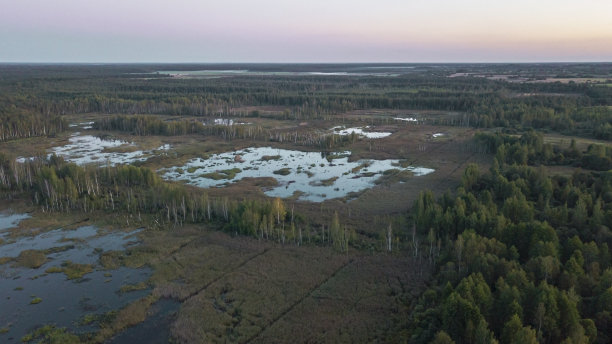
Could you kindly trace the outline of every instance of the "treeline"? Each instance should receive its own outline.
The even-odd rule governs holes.
[[[163,135],[167,136],[196,134],[221,137],[226,140],[243,139],[267,142],[288,142],[299,145],[329,149],[341,147],[358,139],[358,135],[338,135],[331,133],[317,133],[306,131],[268,130],[260,126],[246,125],[204,125],[201,121],[191,120],[178,120],[164,121],[155,116],[149,115],[116,115],[98,120],[92,125],[96,130],[121,131],[141,136],[152,135]]]
[[[570,177],[548,176],[544,169],[527,166],[529,159],[540,159],[543,149],[518,155],[520,159],[510,158],[495,162],[487,173],[482,174],[476,165],[468,166],[455,196],[448,193],[436,200],[431,192],[421,193],[411,213],[417,235],[412,241],[424,238],[424,253],[437,268],[431,288],[422,294],[412,314],[408,328],[411,336],[408,340],[415,343],[608,343],[612,340],[612,260],[609,247],[612,243],[612,171],[577,172]],[[531,147],[535,145],[525,142],[535,138],[531,134],[519,139],[489,136],[498,151],[510,142]]]
[[[179,79],[160,74],[141,74],[156,66],[89,66],[85,68],[77,66],[29,68],[4,66],[0,78],[0,91],[8,104],[13,105],[18,109],[44,115],[54,114],[58,115],[81,113],[158,114],[196,116],[241,116],[250,114],[240,109],[251,106],[275,106],[285,108],[289,117],[295,119],[324,118],[355,109],[378,108],[451,111],[464,113],[462,120],[449,120],[448,124],[480,127],[537,128],[606,139],[612,136],[611,110],[612,88],[583,84],[553,84],[511,83],[472,77],[448,78],[453,66],[430,68],[424,67],[393,77],[367,76],[276,76],[272,75],[227,77],[211,79]],[[492,68],[503,74],[506,70],[512,71],[513,66],[473,66],[474,70]],[[550,66],[539,72],[553,72],[558,67]],[[599,72],[604,73],[609,66],[603,66]],[[566,66],[568,70],[581,67]]]
[[[577,135],[602,139],[609,139],[612,135],[610,129],[612,122],[612,110],[608,104],[601,106],[593,106],[593,101],[587,97],[537,96],[532,97],[500,99],[483,97],[470,113],[470,126],[486,128],[494,127],[515,128],[520,130],[533,128],[550,130],[569,135]]]
[[[495,153],[496,161],[507,164],[530,165],[566,165],[598,171],[606,171],[612,169],[612,147],[600,144],[590,144],[586,151],[582,151],[577,148],[575,139],[572,139],[567,147],[563,147],[544,142],[544,138],[542,134],[531,130],[520,136],[512,136],[498,133],[494,134],[480,132],[475,135],[475,141],[483,145],[490,153]]]
[[[67,128],[68,124],[61,116],[50,114],[47,115],[22,109],[19,109],[14,106],[8,105],[0,99],[0,142],[16,139],[40,136],[54,135],[61,132]]]
[[[65,212],[76,211],[84,213],[102,212],[127,215],[132,218],[140,218],[143,214],[152,218],[151,227],[165,229],[190,223],[215,225],[232,234],[248,235],[261,239],[301,245],[306,242],[330,245],[341,251],[346,251],[354,232],[340,225],[337,213],[328,226],[323,225],[320,230],[314,228],[300,215],[289,209],[280,198],[238,201],[225,198],[210,198],[204,190],[164,181],[154,172],[148,168],[125,165],[103,167],[79,166],[54,155],[49,158],[37,158],[21,163],[0,154],[0,194],[5,198],[11,198],[26,194],[43,212]]]
[[[178,135],[198,134],[207,135],[220,136],[229,139],[247,139],[264,140],[270,138],[270,131],[264,130],[261,126],[241,125],[205,125],[203,122],[194,120],[175,120],[165,121],[155,116],[145,115],[115,115],[115,116],[103,118],[94,122],[93,128],[98,130],[119,131],[128,132],[134,135],[144,136],[151,135],[173,136]]]

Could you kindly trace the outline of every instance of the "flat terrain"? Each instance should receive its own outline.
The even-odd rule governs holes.
[[[82,292],[65,321],[0,322],[0,342],[15,343],[52,339],[62,342],[109,343],[221,343],[344,343],[407,342],[413,339],[412,323],[427,288],[438,297],[443,289],[435,285],[449,274],[462,279],[462,262],[451,265],[458,233],[439,235],[417,226],[413,206],[423,190],[432,190],[434,197],[455,193],[469,165],[475,163],[483,176],[494,163],[494,148],[474,138],[479,133],[492,134],[489,140],[520,140],[535,129],[549,149],[565,154],[572,141],[583,156],[540,167],[545,175],[575,176],[585,163],[606,165],[610,147],[609,64],[493,65],[436,65],[384,66],[384,72],[372,73],[381,66],[354,65],[190,65],[40,66],[0,65],[0,221],[0,285],[8,286],[13,307],[25,315],[55,311],[55,300],[30,293],[28,288],[51,281]],[[99,301],[85,289],[92,285],[112,295]],[[586,155],[590,145],[602,145],[600,161]],[[514,152],[517,160],[532,153],[526,143]],[[44,161],[53,152],[74,165]],[[60,232],[61,237],[49,247],[35,246]],[[130,237],[113,247],[103,237]],[[267,154],[245,162],[247,153],[263,151]],[[436,265],[435,250],[452,267]],[[474,204],[490,206],[485,193]],[[501,212],[487,219],[504,224]],[[595,213],[592,201],[583,213]],[[198,178],[211,183],[198,186]],[[607,234],[603,226],[594,232]],[[524,190],[514,185],[507,190]]]

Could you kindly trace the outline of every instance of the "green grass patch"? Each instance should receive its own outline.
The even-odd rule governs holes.
[[[260,160],[264,161],[279,160],[281,159],[281,156],[279,155],[263,155]]]
[[[66,245],[64,246],[60,246],[47,249],[43,251],[45,254],[49,254],[62,252],[75,248],[75,245]],[[79,241],[77,242],[84,241],[81,239],[74,239],[76,238],[70,239],[65,239],[65,238],[61,240],[64,241]]]
[[[231,168],[233,169],[222,170],[214,172],[206,173],[199,176],[201,177],[215,180],[228,179],[233,179],[237,173],[241,172],[242,170],[238,168]]]
[[[351,169],[352,174],[353,173],[357,173],[364,168],[371,166],[369,162],[365,162],[367,163],[363,163]]]
[[[62,265],[64,269],[64,273],[65,273],[68,279],[78,279],[82,278],[85,274],[92,273],[93,269],[92,265],[88,264],[83,264],[73,263],[69,261],[65,261]]]
[[[340,153],[342,154],[337,153],[333,153],[329,155],[325,158],[329,161],[327,162],[331,162],[336,159],[346,158],[350,156],[350,153]]]
[[[148,314],[151,305],[157,301],[158,297],[149,295],[132,303],[120,310],[107,313],[106,318],[102,318],[99,320],[101,330],[95,334],[92,342],[104,342],[114,335],[116,333],[128,327],[133,326],[145,320]]]
[[[37,250],[23,250],[16,259],[16,263],[20,266],[31,268],[33,269],[42,266],[46,261],[46,256],[44,252]]]
[[[113,270],[118,268],[122,265],[122,261],[124,254],[120,251],[107,251],[100,255],[99,260],[100,265],[106,270]]]
[[[201,174],[200,177],[216,180],[226,179],[226,175],[223,174],[218,172],[211,172],[209,173]]]
[[[284,175],[289,175],[291,173],[291,169],[289,168],[282,168],[280,169],[272,172],[275,174],[280,175],[286,176]]]
[[[396,174],[400,172],[400,170],[398,169],[388,169],[390,170],[385,170],[382,174],[386,176]]]
[[[148,286],[147,284],[143,282],[140,282],[136,284],[132,284],[124,285],[120,288],[120,292],[123,293],[125,293],[135,291],[144,290],[148,288]]]
[[[323,180],[320,181],[320,185],[325,186],[329,186],[333,185],[338,178],[337,176],[331,178]]]
[[[53,343],[72,344],[81,343],[79,337],[66,331],[66,328],[58,328],[52,325],[46,325],[26,335],[21,338],[21,342],[26,343],[32,342],[45,343]]]
[[[63,272],[63,270],[62,268],[57,266],[53,266],[45,270],[45,272],[50,273],[59,273]]]
[[[91,313],[89,314],[87,314],[80,319],[79,322],[80,325],[88,325],[92,324],[97,321],[100,317],[101,316]]]
[[[394,166],[398,166],[403,168],[407,168],[411,166],[410,162],[407,160],[400,160],[398,164],[394,164]]]
[[[56,267],[58,266],[51,267],[46,270],[47,273],[64,273],[69,280],[76,279],[81,279],[85,274],[92,273],[93,269],[92,265],[88,264],[82,264],[74,263],[70,261],[66,261],[62,263],[61,267]]]
[[[33,298],[30,302],[30,304],[37,304],[42,302],[42,298],[38,297]]]

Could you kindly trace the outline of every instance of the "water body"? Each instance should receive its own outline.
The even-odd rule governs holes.
[[[53,324],[59,327],[66,327],[77,333],[96,330],[90,325],[79,325],[79,319],[88,314],[101,314],[118,309],[147,294],[147,290],[124,293],[119,293],[120,286],[146,281],[152,272],[149,268],[134,269],[123,267],[108,271],[96,268],[78,280],[68,280],[64,273],[45,273],[50,267],[60,267],[63,262],[68,261],[75,263],[97,265],[100,253],[111,250],[121,250],[138,243],[133,234],[139,232],[110,232],[102,231],[92,226],[85,226],[74,230],[58,229],[31,237],[23,237],[7,240],[0,246],[0,257],[16,257],[24,250],[32,249],[43,250],[51,248],[62,247],[63,251],[47,254],[47,261],[38,268],[29,268],[21,267],[9,262],[0,266],[0,291],[2,295],[0,299],[0,328],[8,329],[7,333],[0,334],[0,343],[19,343],[22,336],[42,325]],[[41,303],[31,304],[34,298],[42,299]]]
[[[336,152],[332,156],[316,152],[306,152],[265,147],[253,148],[213,155],[206,159],[198,158],[188,161],[185,165],[161,170],[162,178],[185,181],[190,184],[205,188],[220,186],[248,177],[274,177],[278,182],[278,186],[267,189],[265,193],[270,196],[284,198],[299,194],[299,199],[316,202],[345,196],[352,192],[358,192],[372,187],[385,171],[394,169],[400,171],[411,171],[416,177],[432,173],[433,169],[411,166],[401,168],[399,160],[362,160],[349,162],[350,152]]]
[[[94,122],[92,121],[88,121],[90,122],[85,122],[75,123],[69,124],[69,127],[74,128],[78,127],[81,129],[87,130],[88,129],[92,129],[93,127]]]
[[[214,119],[214,121],[210,124],[217,125],[227,126],[240,125],[248,125],[253,123],[243,122],[237,122],[232,119],[220,118],[216,118],[218,119]],[[202,123],[205,125],[206,125],[206,123]]]
[[[0,238],[4,239],[8,235],[8,231],[5,230],[9,229],[14,228],[18,226],[19,222],[25,219],[30,218],[30,214],[7,213],[0,213]]]
[[[410,122],[418,122],[419,120],[415,118],[411,117],[404,118],[402,117],[395,117],[394,120]]]
[[[326,72],[316,71],[260,71],[248,70],[204,70],[182,71],[158,71],[151,74],[167,74],[175,77],[196,78],[212,78],[236,76],[354,76],[352,77],[367,76],[394,77],[401,75],[400,73],[392,72],[370,72],[366,70],[362,71],[330,71]]]
[[[69,144],[52,148],[52,153],[62,157],[66,160],[80,165],[93,164],[98,164],[102,166],[133,163],[139,161],[145,161],[155,155],[170,149],[170,145],[166,144],[159,147],[153,150],[138,150],[121,152],[105,151],[106,150],[116,148],[122,146],[134,146],[133,143],[117,140],[108,140],[90,135],[81,135],[77,132],[70,137]],[[21,163],[33,158],[25,158],[21,157],[16,160]]]
[[[353,134],[354,133],[359,136],[374,139],[382,138],[390,136],[393,133],[389,132],[370,132],[365,130],[371,128],[368,126],[361,128],[346,128],[342,126],[332,127],[331,129],[335,134],[344,136]]]

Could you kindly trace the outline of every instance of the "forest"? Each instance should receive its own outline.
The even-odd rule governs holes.
[[[435,246],[436,239],[442,241],[442,251],[430,250],[432,263],[438,265],[435,287],[428,289],[419,300],[418,310],[413,316],[415,333],[412,338],[415,342],[443,342],[451,338],[458,343],[489,342],[497,340],[502,343],[584,343],[609,341],[610,311],[609,299],[612,291],[609,247],[612,237],[607,224],[612,218],[610,209],[612,177],[607,169],[601,172],[578,172],[568,177],[547,177],[540,168],[528,166],[526,162],[543,150],[523,136],[517,148],[531,153],[517,153],[520,159],[498,160],[506,155],[503,143],[496,149],[496,157],[490,170],[481,175],[476,165],[470,165],[465,171],[463,180],[455,195],[447,194],[437,200],[430,192],[422,192],[411,213],[417,230]]]

